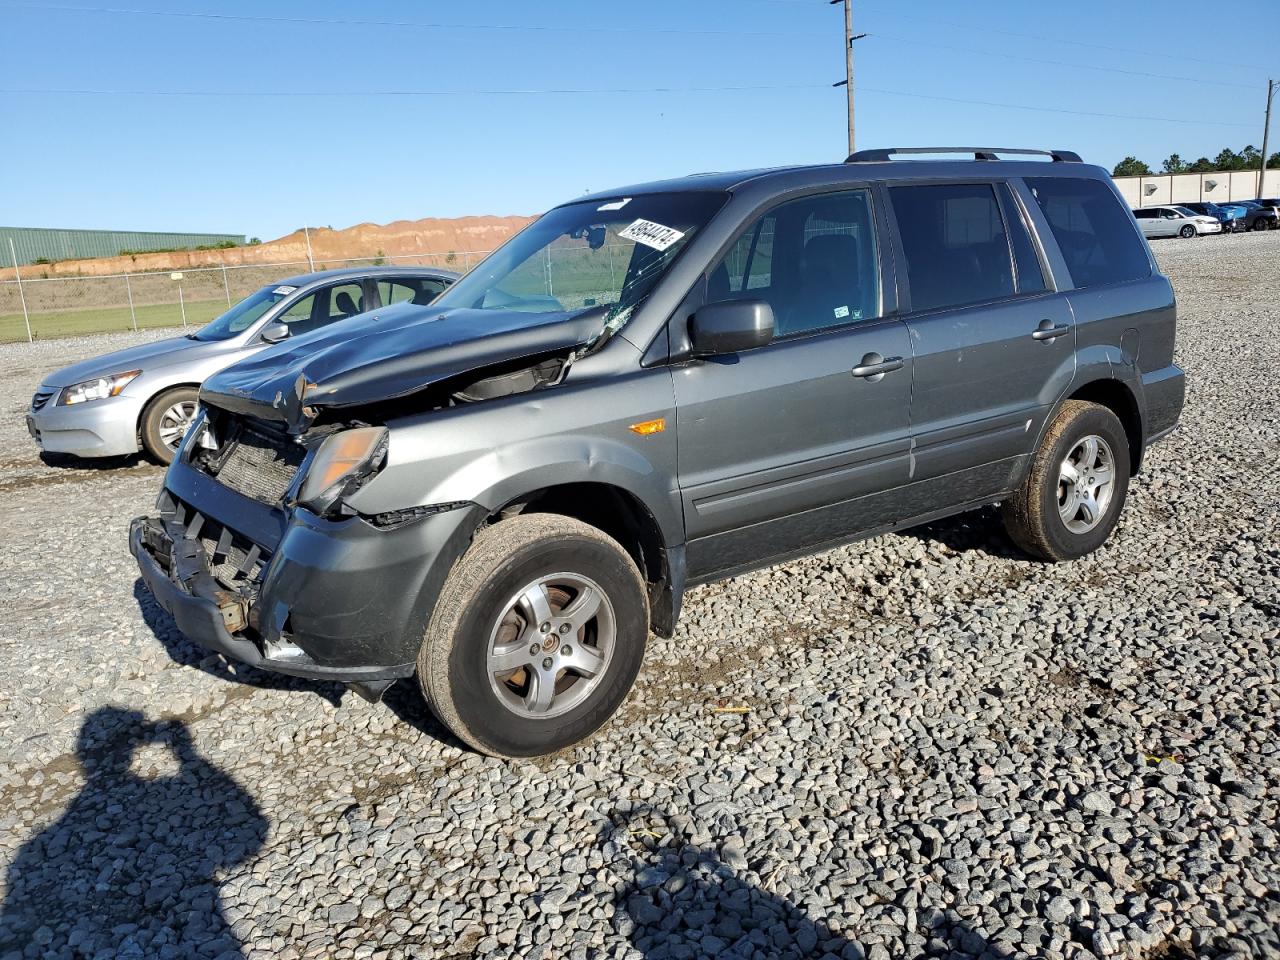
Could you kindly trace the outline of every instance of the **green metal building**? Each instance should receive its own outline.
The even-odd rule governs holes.
[[[157,232],[0,227],[0,264],[12,266],[10,239],[19,265],[26,265],[39,261],[58,261],[118,255],[124,251],[137,252],[191,248],[230,244],[243,245],[246,241],[245,235],[204,233],[167,233]]]

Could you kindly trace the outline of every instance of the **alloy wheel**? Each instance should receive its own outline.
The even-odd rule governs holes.
[[[1115,460],[1110,445],[1101,436],[1089,435],[1077,442],[1060,465],[1058,488],[1058,509],[1065,526],[1074,534],[1084,534],[1094,529],[1106,514],[1115,490]]]
[[[568,713],[589,698],[604,677],[617,641],[617,621],[608,595],[592,580],[577,573],[556,573],[538,578],[509,599],[493,628],[488,643],[486,669],[492,689],[506,708],[522,717],[544,719]]]
[[[187,400],[173,404],[162,414],[158,426],[158,433],[161,440],[169,450],[176,450],[186,431],[190,426],[195,416],[198,403],[194,400]]]

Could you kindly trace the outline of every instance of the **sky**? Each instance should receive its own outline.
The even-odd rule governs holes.
[[[843,74],[843,9],[824,0],[492,0],[464,3],[429,0],[0,0],[0,223],[17,226],[227,232],[270,239],[300,227],[484,214],[532,214],[590,191],[695,172],[842,160],[847,150]],[[855,79],[858,147],[956,144],[1066,148],[1108,168],[1130,153],[1156,167],[1174,151],[1187,160],[1261,142],[1267,64],[1243,54],[1252,25],[1277,27],[1276,0],[1240,0],[1232,4],[1233,43],[1195,43],[1206,6],[1179,0],[1152,6],[1106,2],[855,0]],[[1279,119],[1269,149],[1280,149]]]

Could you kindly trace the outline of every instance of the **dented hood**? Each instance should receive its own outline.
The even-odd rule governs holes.
[[[291,432],[302,432],[322,408],[355,406],[397,398],[492,365],[529,358],[586,343],[601,331],[601,318],[596,311],[568,313],[538,313],[398,304],[346,320],[306,335],[292,338],[223,370],[204,382],[200,399],[219,408],[264,419],[283,421]]]

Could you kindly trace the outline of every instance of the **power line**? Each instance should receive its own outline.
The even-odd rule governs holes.
[[[1239,122],[1219,121],[1123,114],[1077,110],[972,99],[965,99],[884,89],[864,86],[862,90],[888,95],[907,97],[953,103],[980,105],[1020,110],[1115,119],[1207,125],[1234,126],[1253,126],[1253,124]]]
[[[91,96],[283,98],[400,97],[579,95],[597,95],[758,91],[831,89],[827,83],[799,83],[783,85],[741,85],[719,86],[583,88],[527,88],[337,91],[236,91],[76,88],[2,88],[0,95],[58,95]],[[1222,126],[1254,126],[1248,123],[1187,118],[1111,113],[943,96],[873,87],[860,87],[864,90],[886,95],[1027,111],[1116,119]]]
[[[0,5],[7,8],[82,13],[204,20],[297,25],[322,25],[367,26],[453,30],[500,31],[555,33],[631,34],[644,33],[671,35],[743,36],[761,37],[794,36],[819,36],[817,32],[749,31],[714,29],[654,27],[640,24],[625,27],[534,25],[505,23],[489,24],[348,18],[296,17],[169,10],[151,10],[132,8],[8,2]]]
[[[1080,63],[1024,56],[1002,51],[978,50],[954,44],[948,44],[897,36],[876,31],[868,36],[889,41],[954,51],[969,56],[990,57],[1032,63],[1059,66],[1154,79],[1184,81],[1221,86],[1255,89],[1256,84],[1206,79],[1180,75],[1173,75]]]

